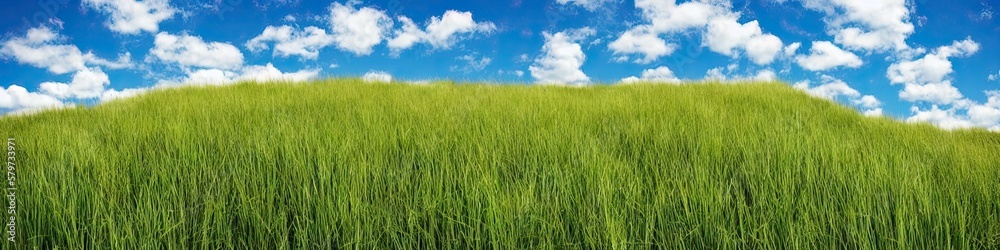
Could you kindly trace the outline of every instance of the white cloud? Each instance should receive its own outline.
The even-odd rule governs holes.
[[[478,71],[482,70],[492,62],[492,58],[483,56],[484,57],[478,57],[478,59],[476,55],[466,55],[455,58],[459,60],[465,61],[465,65],[461,68],[468,71]]]
[[[317,78],[320,69],[305,69],[294,72],[283,72],[275,67],[270,63],[263,65],[251,65],[243,67],[238,70],[206,69],[190,70],[185,78],[176,80],[162,80],[156,85],[162,87],[189,85],[223,85],[243,81],[267,82],[270,81],[282,81],[299,82]]]
[[[109,15],[108,21],[105,24],[109,29],[115,32],[125,34],[136,34],[142,31],[153,33],[159,31],[159,23],[174,16],[178,11],[169,5],[169,0],[148,0],[144,1],[126,0],[83,0],[83,5]]]
[[[990,81],[994,81],[998,80],[999,77],[1000,79],[1000,72],[999,70],[996,74],[992,74],[988,75],[987,80]]]
[[[432,16],[425,29],[421,29],[410,19],[406,17],[399,17],[398,19],[403,25],[402,29],[394,31],[395,37],[388,41],[388,46],[397,53],[400,51],[407,49],[418,43],[427,43],[436,49],[449,49],[455,42],[477,33],[482,34],[490,34],[496,30],[496,26],[491,22],[476,22],[472,17],[472,12],[461,12],[453,10],[447,10],[442,17]]]
[[[71,83],[47,82],[41,83],[39,87],[40,92],[47,94],[54,97],[62,99],[71,98],[90,98],[99,97],[104,90],[106,86],[110,84],[109,77],[99,68],[90,68],[76,72],[73,77]]]
[[[783,50],[783,52],[786,57],[790,57],[794,56],[797,52],[797,50],[801,47],[801,43],[797,42],[787,45]]]
[[[557,3],[562,4],[573,4],[584,8],[590,11],[594,11],[599,7],[605,4],[605,3],[614,2],[614,0],[556,0]]]
[[[726,67],[718,67],[710,69],[706,72],[704,79],[706,80],[721,81],[725,81],[731,83],[758,82],[765,82],[778,80],[777,74],[772,69],[763,69],[754,74],[739,74],[734,72],[738,69],[737,64],[731,64]]]
[[[538,83],[549,84],[585,84],[590,82],[590,78],[580,69],[586,59],[586,55],[583,53],[581,45],[577,42],[595,34],[594,30],[588,27],[578,29],[572,29],[552,34],[544,31],[545,43],[542,49],[542,53],[529,68],[531,75],[535,78]]]
[[[929,123],[948,130],[964,128],[969,128],[973,126],[971,122],[957,114],[955,108],[947,109],[940,109],[937,105],[933,105],[931,109],[926,111],[916,107],[911,107],[912,116],[907,119],[907,122],[922,122]]]
[[[631,61],[644,64],[653,62],[676,51],[681,46],[675,43],[668,43],[662,36],[696,29],[700,32],[704,31],[702,45],[715,52],[735,58],[743,56],[736,50],[742,50],[751,61],[759,65],[771,64],[783,48],[783,42],[776,36],[763,32],[756,19],[743,24],[739,24],[740,13],[729,11],[732,6],[729,1],[703,0],[690,1],[679,4],[675,1],[649,0],[637,0],[634,5],[641,11],[644,23],[631,27],[608,45],[609,49],[617,56],[615,60],[620,62]],[[642,55],[632,60],[631,55]]]
[[[804,91],[814,96],[834,101],[840,101],[848,104],[852,104],[862,109],[862,113],[867,116],[881,116],[883,112],[881,107],[881,103],[878,99],[871,95],[866,95],[862,96],[860,92],[850,86],[846,82],[831,76],[825,75],[821,75],[821,83],[814,87],[810,86],[811,82],[806,80],[795,83],[793,87]]]
[[[952,45],[943,46],[917,60],[903,60],[889,66],[886,75],[892,84],[904,84],[904,88],[900,93],[900,98],[913,102],[925,101],[937,104],[950,104],[963,98],[959,90],[952,85],[948,77],[953,71],[949,57],[965,57],[976,53],[981,48],[979,44],[968,38],[962,41],[954,41]]]
[[[519,77],[523,77],[525,73],[524,71],[520,70],[516,70],[514,71],[517,76]]]
[[[911,108],[912,116],[906,120],[909,122],[925,122],[930,123],[945,129],[953,129],[977,127],[985,128],[996,132],[1000,132],[1000,91],[997,90],[985,91],[988,98],[987,102],[981,104],[966,100],[960,101],[968,104],[954,105],[944,110],[937,105],[933,105],[929,110],[924,110],[915,106]]]
[[[807,70],[814,71],[824,71],[839,67],[857,68],[863,65],[863,61],[855,54],[841,49],[835,45],[827,41],[819,41],[811,43],[810,54],[806,56],[800,55],[795,57],[798,65]]]
[[[626,62],[628,59],[627,55],[634,54],[641,54],[645,56],[635,59],[634,62],[643,64],[647,64],[652,62],[663,56],[670,55],[677,49],[679,45],[671,43],[669,44],[664,40],[660,38],[658,34],[650,32],[647,28],[637,28],[625,32],[617,39],[608,45],[615,55],[620,56]]]
[[[297,20],[298,19],[294,16],[290,14],[284,17],[283,20],[287,22],[296,22]]]
[[[706,34],[704,35],[703,44],[711,50],[718,53],[729,56],[737,57],[734,49],[741,48],[745,50],[747,54],[753,62],[759,65],[765,65],[771,63],[783,47],[782,41],[776,36],[769,34],[764,34],[756,20],[743,24],[739,24],[735,16],[727,16],[713,19],[708,25]]]
[[[729,10],[731,4],[726,1],[714,1],[708,0],[690,1],[679,4],[672,0],[667,1],[659,0],[636,0],[635,3],[636,8],[641,10],[642,15],[652,30],[657,33],[671,33],[678,32],[693,28],[701,28],[708,24],[712,18],[722,15],[733,15]]]
[[[662,66],[652,69],[647,69],[642,72],[641,77],[632,76],[625,78],[620,81],[623,83],[652,82],[679,83],[681,82],[667,66]]]
[[[251,52],[257,52],[268,48],[268,42],[275,42],[273,55],[282,57],[297,56],[307,59],[317,59],[319,54],[319,50],[334,43],[334,36],[327,34],[326,30],[312,26],[307,27],[303,30],[299,30],[287,25],[281,26],[267,26],[261,34],[248,41],[245,45]]]
[[[876,98],[873,96],[869,95],[865,95],[860,99],[855,102],[856,105],[867,108],[875,108],[881,106],[881,102]]]
[[[16,85],[12,85],[6,88],[0,88],[0,108],[17,111],[18,110],[23,110],[47,108],[60,107],[64,105],[61,101],[54,97],[48,95],[30,92],[23,87]]]
[[[235,79],[238,81],[254,81],[258,82],[277,81],[282,81],[299,82],[314,79],[318,76],[320,69],[305,69],[294,72],[285,73],[276,68],[270,63],[263,66],[255,65],[244,67],[240,76]]]
[[[672,54],[680,45],[668,43],[659,36],[666,34],[675,33],[694,28],[704,28],[713,18],[726,15],[733,16],[734,14],[728,11],[730,7],[728,3],[720,1],[690,1],[677,5],[675,1],[649,0],[635,0],[635,7],[641,11],[645,23],[635,26],[624,32],[615,40],[609,43],[609,48],[618,57],[618,61],[629,61],[629,55],[639,54],[643,56],[634,59],[633,62],[645,64],[652,62],[663,56]]]
[[[759,70],[758,73],[751,79],[758,81],[776,81],[778,78],[776,73],[772,70],[769,69]]]
[[[175,63],[183,67],[197,67],[206,68],[229,69],[239,68],[243,63],[243,56],[239,49],[229,43],[215,42],[210,42],[206,43],[202,38],[185,34],[178,35],[174,35],[164,32],[160,32],[155,37],[154,46],[149,52],[151,58],[147,58],[148,61],[153,57],[167,63]]]
[[[374,82],[391,83],[393,80],[393,76],[390,74],[386,72],[382,71],[370,71],[368,72],[362,76],[362,80],[366,82]]]
[[[23,37],[14,37],[4,41],[0,50],[0,55],[7,57],[12,57],[19,63],[45,69],[55,74],[63,74],[86,69],[88,65],[97,65],[115,69],[132,67],[131,55],[127,52],[119,57],[115,62],[100,58],[90,52],[84,53],[76,46],[56,43],[62,39],[59,34],[47,27],[43,26],[30,29]]]
[[[353,4],[357,2],[351,2],[347,5],[335,2],[330,6],[330,23],[335,44],[342,50],[351,52],[358,56],[371,54],[375,45],[381,43],[393,26],[393,21],[383,11],[368,7],[364,7],[357,9]]]
[[[892,50],[901,51],[909,49],[905,41],[914,31],[914,27],[910,22],[910,8],[906,6],[907,0],[884,0],[880,1],[860,0],[804,0],[804,5],[809,8],[825,12],[827,16],[825,20],[829,34],[835,36],[835,41],[851,50],[884,51]]]
[[[118,90],[110,89],[103,92],[99,98],[100,102],[104,102],[121,99],[125,99],[137,96],[146,93],[150,89],[144,88],[128,88],[120,91]]]
[[[823,75],[823,83],[814,87],[809,87],[810,81],[801,81],[793,85],[795,88],[803,90],[812,95],[826,99],[835,100],[839,97],[856,98],[861,96],[860,92],[851,87],[843,81],[829,76]]]
[[[904,89],[899,93],[899,97],[903,100],[914,102],[924,101],[937,104],[950,104],[963,98],[963,96],[957,88],[953,86],[950,81],[944,81],[940,82],[923,84],[905,84]]]

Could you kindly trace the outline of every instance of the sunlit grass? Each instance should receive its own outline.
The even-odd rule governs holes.
[[[864,118],[855,110],[807,95],[780,83],[667,85],[646,84],[595,87],[513,86],[438,83],[427,86],[364,83],[344,78],[313,83],[238,84],[233,86],[168,89],[91,108],[68,109],[0,118],[0,131],[18,141],[18,246],[104,249],[223,248],[393,249],[452,248],[656,248],[735,249],[758,248],[935,249],[1000,248],[1000,134],[979,130],[947,132],[928,125],[905,124],[888,118]]]

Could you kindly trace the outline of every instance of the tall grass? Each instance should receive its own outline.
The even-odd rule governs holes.
[[[1000,247],[1000,134],[979,130],[946,132],[928,125],[906,124],[886,118],[866,118],[851,109],[812,97],[779,83],[572,87],[433,84],[429,86],[365,84],[349,78],[304,84],[241,84],[223,87],[170,89],[90,108],[71,109],[0,118],[0,131],[18,140],[18,244],[3,247],[125,249],[216,248],[372,248],[376,249],[463,248],[696,248],[719,249],[774,248],[822,248],[971,249]]]

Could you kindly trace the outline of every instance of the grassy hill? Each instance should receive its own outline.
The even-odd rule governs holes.
[[[345,79],[303,84],[241,84],[229,86],[168,89],[92,107],[0,118],[0,132],[16,139],[17,246],[113,249],[210,248],[460,248],[697,248],[718,249],[773,248],[848,248],[955,249],[1000,247],[1000,134],[981,130],[943,131],[929,125],[903,123],[886,118],[865,118],[856,111],[776,83],[564,87],[433,84],[429,86],[371,84]]]

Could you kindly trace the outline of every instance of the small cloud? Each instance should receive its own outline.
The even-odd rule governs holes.
[[[283,19],[284,21],[289,22],[296,22],[297,18],[290,14],[288,15],[286,15]]]
[[[393,80],[393,76],[386,72],[382,71],[369,71],[369,72],[365,74],[362,76],[362,80],[366,82],[374,82],[391,83]]]
[[[478,58],[476,54],[465,55],[455,58],[458,60],[465,61],[465,66],[460,68],[466,71],[478,71],[482,70],[492,62],[492,58],[483,56]],[[458,69],[459,68],[454,66],[452,70]]]

